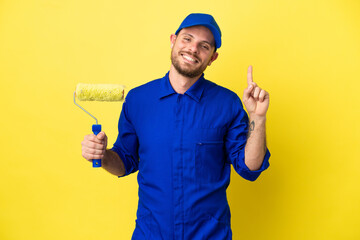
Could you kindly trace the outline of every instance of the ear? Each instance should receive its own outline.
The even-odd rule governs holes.
[[[214,61],[218,58],[218,52],[214,52],[208,64],[209,67],[212,63]]]
[[[175,43],[177,36],[175,34],[171,34],[170,39],[171,45],[171,49]]]

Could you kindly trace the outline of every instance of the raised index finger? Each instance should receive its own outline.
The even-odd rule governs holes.
[[[249,86],[253,81],[252,71],[253,69],[251,65],[248,67],[247,76],[247,82]]]

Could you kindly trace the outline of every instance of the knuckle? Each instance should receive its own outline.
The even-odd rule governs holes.
[[[90,134],[88,135],[87,136],[87,140],[94,140],[94,136],[96,135]]]
[[[89,158],[89,154],[85,153],[82,154],[83,158],[85,158],[87,160],[91,159]]]

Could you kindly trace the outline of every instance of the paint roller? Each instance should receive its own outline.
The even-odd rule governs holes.
[[[124,98],[124,86],[119,84],[90,84],[80,83],[76,85],[76,90],[74,93],[74,103],[80,108],[93,118],[95,119],[96,123],[92,125],[92,130],[95,135],[101,132],[101,126],[98,122],[97,118],[96,118],[86,110],[77,103],[76,102],[76,97],[80,101],[105,101],[109,102],[118,101],[122,101]],[[101,159],[92,159],[93,167],[101,167]]]

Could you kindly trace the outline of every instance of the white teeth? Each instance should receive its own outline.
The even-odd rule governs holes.
[[[195,59],[192,59],[191,57],[184,55],[183,56],[184,58],[190,61],[195,62]]]

